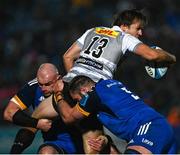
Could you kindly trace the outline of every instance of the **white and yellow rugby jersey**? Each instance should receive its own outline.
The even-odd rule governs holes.
[[[122,32],[122,30],[117,26],[113,26],[112,28],[102,27],[98,27],[88,30],[77,40],[77,44],[81,47],[80,57],[76,60],[74,65],[73,67],[68,74],[64,76],[64,81],[68,82],[72,80],[72,78],[76,76],[77,75],[85,75],[89,77],[95,81],[96,82],[100,79],[109,79],[113,78],[113,74],[117,67],[117,65],[120,59],[125,53],[127,50],[133,52],[135,48],[141,41],[133,36],[129,34]]]

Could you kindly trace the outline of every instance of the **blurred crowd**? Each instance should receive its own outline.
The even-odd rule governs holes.
[[[160,80],[155,80],[149,77],[145,71],[143,60],[131,54],[121,65],[117,70],[116,77],[125,83],[152,106],[167,117],[169,121],[175,128],[178,135],[180,132],[180,100],[178,100],[180,93],[178,87],[180,84],[180,74],[178,74],[178,69],[180,69],[180,64],[178,61],[179,54],[180,28],[180,0],[120,0],[36,0],[1,0],[0,3],[0,102],[1,100],[0,108],[2,109],[7,104],[7,100],[26,82],[35,77],[37,69],[42,62],[51,62],[56,64],[62,74],[65,74],[62,61],[62,55],[77,38],[88,29],[95,26],[111,26],[112,18],[114,13],[128,9],[136,8],[142,10],[149,20],[148,24],[144,31],[144,36],[141,38],[143,42],[149,45],[156,45],[176,55],[178,63],[169,69],[166,77]]]

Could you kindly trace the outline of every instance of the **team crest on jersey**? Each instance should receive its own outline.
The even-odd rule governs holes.
[[[98,28],[95,29],[95,33],[99,34],[104,35],[115,38],[119,35],[119,32],[109,29],[103,28],[98,27]]]
[[[42,95],[39,99],[40,102],[44,100],[46,98],[43,96]]]

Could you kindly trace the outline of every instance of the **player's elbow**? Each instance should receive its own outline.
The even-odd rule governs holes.
[[[13,122],[13,117],[16,112],[21,108],[13,102],[11,101],[10,101],[7,106],[3,112],[3,119],[7,121]]]
[[[64,123],[67,124],[72,124],[71,120],[68,118],[63,118]]]
[[[70,113],[66,115],[62,117],[62,118],[64,122],[64,123],[69,124],[75,123],[76,121],[76,119],[70,114],[72,113]]]
[[[3,113],[3,119],[6,121],[12,122],[12,117],[13,119],[14,112],[10,111],[9,109],[5,109]]]
[[[65,61],[71,61],[75,59],[74,56],[75,55],[73,55],[69,52],[65,52],[63,55],[63,61],[67,62]]]
[[[64,123],[69,124],[75,123],[74,122],[74,120],[70,117],[63,117],[63,119]]]
[[[3,119],[10,122],[13,122],[13,117],[15,114],[20,108],[14,104],[10,104],[12,103],[8,104],[8,105],[5,109],[3,113]]]
[[[63,56],[63,61],[65,61],[69,59],[69,56],[65,53]]]

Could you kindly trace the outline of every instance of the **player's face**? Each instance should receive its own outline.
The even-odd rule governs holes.
[[[53,90],[55,82],[59,79],[59,76],[53,76],[55,77],[40,78],[38,78],[38,83],[40,87],[44,94],[44,96],[48,97],[49,96],[53,93]]]
[[[84,88],[84,90],[72,92],[70,90],[70,94],[73,100],[79,101],[87,94],[88,90],[88,89],[85,90]]]
[[[81,94],[77,92],[72,92],[74,93],[70,92],[70,94],[73,100],[80,101],[82,99],[82,95]]]
[[[127,28],[125,32],[130,34],[134,36],[135,37],[140,38],[138,37],[142,36],[142,32],[143,28],[142,29],[141,22],[139,21],[134,21],[133,24],[132,24],[129,26]]]

